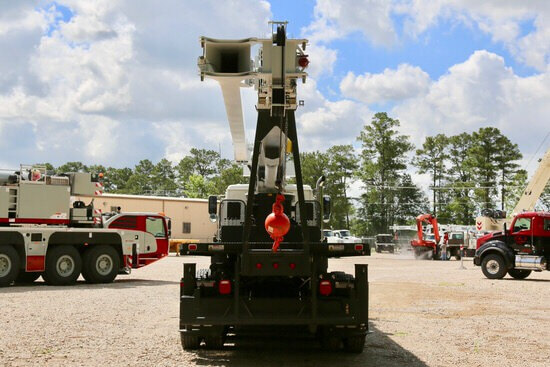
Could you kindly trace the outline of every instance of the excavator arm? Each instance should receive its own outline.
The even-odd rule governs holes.
[[[439,229],[437,219],[433,215],[429,214],[422,214],[424,215],[419,215],[416,219],[418,240],[414,240],[411,242],[412,246],[417,247],[433,247],[435,248],[440,241]],[[430,224],[432,225],[435,238],[435,242],[433,241],[423,239],[424,232],[423,234],[423,226],[422,228],[423,223]]]

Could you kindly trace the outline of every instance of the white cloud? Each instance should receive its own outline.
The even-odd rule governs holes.
[[[399,101],[418,96],[426,93],[430,85],[430,76],[420,68],[406,64],[400,64],[396,70],[386,69],[382,73],[378,74],[365,73],[357,76],[351,71],[347,74],[340,84],[340,88],[344,96],[358,100],[368,104],[392,101]]]
[[[396,34],[391,17],[392,3],[384,0],[317,0],[314,11],[314,21],[302,31],[315,43],[322,42],[327,42],[343,37],[352,32],[361,32],[368,40],[377,45],[391,45],[395,43],[396,39]]]
[[[309,76],[313,78],[317,78],[329,76],[333,73],[333,69],[337,59],[337,50],[328,48],[322,45],[315,44],[310,46],[306,49],[310,63],[306,70]]]
[[[480,30],[490,35],[493,41],[504,44],[517,60],[540,71],[544,71],[550,59],[550,2],[545,0],[523,1],[477,0],[317,0],[313,21],[304,29],[304,33],[314,42],[327,42],[342,38],[354,32],[361,32],[366,39],[375,45],[391,47],[409,37],[415,38],[427,31],[441,20],[464,24],[472,28],[473,32]],[[396,17],[404,17],[403,35],[399,35],[394,23]],[[526,34],[523,28],[531,22],[533,26],[531,30],[528,26]]]
[[[48,160],[55,164],[73,160],[119,166],[132,164],[143,158],[157,160],[165,156],[176,160],[191,145],[217,150],[221,140],[229,140],[229,131],[219,87],[200,82],[197,72],[196,61],[201,51],[198,41],[200,35],[222,38],[241,38],[262,35],[269,29],[267,22],[271,17],[269,3],[264,1],[240,0],[230,2],[202,1],[196,4],[174,0],[159,5],[153,1],[143,1],[138,7],[133,0],[115,2],[107,0],[92,2],[62,0],[57,2],[71,9],[73,16],[68,22],[59,21],[58,9],[53,5],[43,10],[28,2],[15,5],[10,2],[0,6],[0,137],[3,153],[2,161],[14,167],[20,161]],[[225,156],[232,157],[230,142],[224,145]]]
[[[486,51],[476,51],[465,62],[452,66],[447,73],[432,83],[427,94],[413,98],[395,106],[391,114],[401,120],[403,131],[412,136],[412,140],[418,147],[426,136],[441,133],[451,135],[466,131],[472,131],[485,126],[493,126],[498,128],[520,146],[521,152],[532,153],[542,138],[550,129],[548,121],[550,110],[548,103],[550,96],[550,73],[548,72],[528,77],[521,77],[515,74],[511,68],[506,66],[502,57]]]
[[[297,122],[299,139],[302,151],[307,150],[319,150],[323,151],[333,145],[340,144],[356,144],[356,138],[366,122],[370,121],[373,114],[366,105],[349,100],[345,100],[331,101],[324,98],[317,88],[315,80],[310,79],[306,84],[302,86],[301,95],[305,100],[305,107],[297,110]]]

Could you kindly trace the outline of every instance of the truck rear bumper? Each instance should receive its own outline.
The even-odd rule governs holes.
[[[330,298],[318,298],[317,303],[317,313],[313,314],[311,306],[311,300],[285,299],[278,298],[246,299],[240,299],[237,314],[235,310],[235,303],[233,298],[203,298],[199,299],[192,296],[182,296],[180,306],[180,329],[186,329],[185,325],[292,325],[332,325],[355,326],[368,323],[368,305],[356,299],[334,297]]]

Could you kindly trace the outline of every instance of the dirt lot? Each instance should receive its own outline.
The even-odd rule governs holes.
[[[459,262],[414,261],[403,255],[375,254],[371,257],[332,260],[331,269],[353,271],[353,262],[369,263],[371,326],[372,334],[368,336],[365,353],[358,355],[324,353],[314,342],[304,343],[285,338],[264,340],[243,340],[223,351],[182,352],[178,331],[178,306],[179,280],[183,262],[200,262],[206,259],[171,257],[107,285],[88,285],[83,282],[71,287],[49,287],[39,281],[33,286],[0,288],[0,366],[57,366],[62,364],[72,366],[195,366],[450,366],[482,366],[487,365],[510,366],[548,366],[550,358],[550,272],[532,274],[527,280],[519,281],[508,278],[498,281],[486,280],[469,259],[465,262],[466,270],[459,270]]]

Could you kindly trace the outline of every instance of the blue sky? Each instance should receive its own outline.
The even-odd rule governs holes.
[[[391,46],[375,45],[367,40],[360,32],[355,32],[349,35],[344,39],[335,40],[327,43],[330,47],[338,50],[338,59],[335,65],[333,75],[318,78],[319,87],[329,99],[338,99],[342,96],[333,92],[338,92],[341,79],[350,71],[360,75],[365,72],[374,73],[381,73],[385,68],[395,69],[399,65],[405,63],[418,66],[435,80],[448,71],[449,67],[467,60],[472,53],[477,50],[487,50],[504,57],[507,66],[512,67],[515,73],[520,76],[528,76],[536,73],[535,69],[524,64],[516,62],[502,42],[493,42],[490,34],[484,32],[475,24],[467,25],[454,19],[443,19],[424,33],[417,37],[405,34],[403,24],[406,17],[394,14],[390,17],[400,38],[399,43]],[[316,2],[312,0],[296,1],[283,0],[271,2],[271,9],[275,20],[289,20],[289,32],[298,38],[304,35],[299,32],[314,20],[314,7]],[[520,22],[520,34],[525,35],[534,30],[533,18]]]

